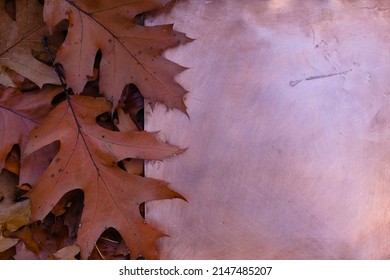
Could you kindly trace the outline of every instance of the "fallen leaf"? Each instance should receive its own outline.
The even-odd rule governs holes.
[[[26,79],[26,78],[20,75],[14,71],[10,69],[8,69],[7,72],[7,76],[13,83],[15,88],[22,90],[23,90],[23,83]]]
[[[30,251],[27,247],[24,242],[20,241],[15,245],[16,253],[14,257],[15,260],[38,260],[40,259],[39,256]]]
[[[67,198],[68,206],[64,215],[64,225],[66,225],[68,229],[68,234],[70,239],[75,241],[72,243],[76,243],[77,234],[79,227],[81,219],[82,210],[84,206],[84,195],[82,191],[78,189],[67,193],[61,200],[65,197]]]
[[[5,67],[0,67],[0,85],[2,85],[12,87],[16,87],[18,86],[14,84],[13,80],[9,77],[8,72],[9,69]]]
[[[164,58],[162,54],[165,49],[189,41],[184,34],[173,30],[172,25],[167,25],[147,27],[138,25],[135,20],[136,15],[152,10],[164,7],[168,0],[149,0],[139,1],[131,0],[109,1],[98,1],[80,0],[76,1],[46,0],[44,8],[44,19],[51,32],[59,22],[65,19],[69,21],[68,34],[64,43],[58,51],[56,61],[62,64],[65,70],[67,85],[77,93],[81,93],[89,77],[93,76],[93,66],[98,49],[102,51],[102,59],[100,65],[100,74],[99,87],[108,100],[112,101],[115,109],[125,86],[133,82],[151,103],[162,102],[170,108],[177,108],[185,112],[186,108],[182,98],[186,91],[174,81],[174,77],[181,72],[184,68]]]
[[[15,200],[21,195],[21,191],[17,187],[18,180],[16,175],[12,173],[7,170],[3,169],[0,174],[0,231],[15,231],[22,226],[29,222],[30,214],[30,205],[29,200],[25,200],[18,202]]]
[[[141,176],[144,172],[144,160],[136,159],[126,159],[122,161],[124,166],[124,167],[128,173]]]
[[[12,87],[16,86],[8,75],[8,69],[11,69],[32,81],[40,87],[45,83],[58,84],[58,78],[53,68],[39,61],[32,56],[32,51],[43,51],[43,47],[41,41],[42,37],[47,36],[48,32],[42,18],[42,7],[38,1],[30,0],[19,0],[15,2],[15,20],[10,16],[6,9],[0,8],[0,43],[0,84],[8,87]]]
[[[117,111],[118,115],[118,122],[114,125],[120,130],[118,131],[127,132],[131,132],[138,131],[138,127],[129,115],[125,113],[123,109],[118,107]],[[130,174],[142,176],[144,172],[144,160],[140,159],[124,159],[122,162],[123,166],[126,170]]]
[[[40,259],[48,259],[53,258],[53,255],[59,250],[67,246],[74,244],[74,240],[69,237],[69,233],[68,229],[64,224],[64,217],[62,216],[56,217],[50,213],[42,222],[37,222],[31,225],[31,230],[34,238],[39,245],[40,251],[39,255]]]
[[[110,228],[104,231],[96,243],[89,259],[98,260],[122,260],[129,259],[129,252],[126,246],[123,242],[126,252],[125,254],[118,254],[118,248],[122,242],[122,238],[116,230],[112,228]]]
[[[115,255],[120,256],[127,256],[129,253],[129,251],[124,242],[123,239],[122,239],[118,245],[117,249],[116,247]]]
[[[0,234],[0,253],[4,252],[9,249],[16,245],[19,241],[19,239],[11,238],[9,238],[3,237],[1,233]]]
[[[28,223],[30,218],[30,205],[29,200],[25,200],[17,203],[16,199],[21,195],[21,191],[17,188],[18,180],[17,176],[11,172],[5,169],[3,169],[0,174],[0,253],[14,246],[18,242],[18,238],[10,238],[2,233],[9,231],[13,232],[24,225]]]
[[[96,241],[104,230],[110,227],[115,228],[121,234],[134,259],[140,255],[150,258],[157,258],[157,252],[154,240],[164,235],[148,225],[141,216],[139,210],[139,205],[144,202],[157,199],[184,198],[179,194],[170,190],[165,182],[130,174],[118,167],[117,162],[127,158],[138,158],[160,160],[164,158],[182,152],[179,148],[158,141],[153,133],[137,131],[133,132],[125,132],[111,131],[98,126],[96,122],[96,117],[111,110],[111,104],[103,98],[95,98],[83,96],[68,96],[67,101],[59,104],[48,116],[45,121],[36,127],[30,134],[30,140],[25,151],[28,155],[55,141],[60,141],[60,150],[37,184],[28,195],[32,202],[32,220],[42,220],[53,208],[58,201],[68,192],[75,189],[81,189],[84,193],[84,206],[77,238],[77,242],[81,250],[81,256],[84,260],[90,255]]]
[[[61,260],[76,260],[75,256],[80,252],[80,248],[79,247],[75,245],[70,245],[72,246],[68,246],[61,249],[55,253],[53,254],[54,258],[54,259]]]
[[[29,252],[26,255],[26,259],[38,259],[40,251],[39,246],[35,239],[31,230],[29,226],[25,226],[19,230],[12,232],[6,231],[8,232],[4,232],[4,235],[9,238],[15,238],[20,239],[23,243],[25,247]],[[29,256],[31,252],[35,256]],[[18,248],[17,250],[17,256],[18,254]]]
[[[19,176],[20,172],[20,153],[18,145],[14,145],[11,150],[8,154],[6,158],[6,161],[4,165],[4,168],[16,175]]]
[[[7,155],[15,144],[19,145],[22,152],[25,148],[28,141],[28,136],[31,130],[40,122],[41,122],[48,113],[54,106],[51,105],[52,98],[63,90],[59,87],[55,86],[46,86],[41,90],[37,90],[26,92],[11,88],[4,88],[0,87],[0,136],[0,169],[3,169]],[[50,155],[56,147],[51,146],[28,157],[22,157],[20,175],[20,183],[35,184],[42,173],[42,168],[46,168],[50,159]]]
[[[122,107],[124,111],[128,114],[136,125],[139,130],[144,130],[144,99],[140,92],[139,92],[138,88],[133,85],[127,85],[124,90],[122,96],[120,100],[119,107]]]
[[[13,260],[16,253],[15,247],[12,247],[4,251],[0,251],[0,260]]]
[[[11,238],[16,238],[21,240],[24,244],[24,246],[16,246],[16,251],[17,253],[15,258],[20,259],[40,259],[44,260],[49,259],[55,259],[54,253],[61,249],[68,246],[74,245],[74,239],[69,236],[69,232],[67,226],[64,225],[64,216],[57,217],[50,213],[43,221],[32,223],[14,232],[4,232],[4,236]],[[31,255],[32,252],[34,256]]]
[[[118,116],[117,123],[116,121],[115,126],[120,130],[118,131],[127,132],[139,131],[138,127],[137,126],[133,120],[132,120],[128,114],[126,114],[122,108],[118,108],[117,112]]]
[[[7,13],[12,20],[16,21],[16,0],[6,0],[4,4],[4,8]]]

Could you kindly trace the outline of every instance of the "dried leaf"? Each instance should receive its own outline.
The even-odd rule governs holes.
[[[126,246],[123,240],[121,240],[120,243],[119,242],[117,249],[116,247],[115,255],[120,256],[125,256],[129,254],[128,248]]]
[[[21,195],[20,191],[17,187],[18,179],[16,175],[12,173],[5,169],[4,168],[0,174],[0,253],[14,246],[18,242],[18,238],[9,238],[8,236],[4,236],[2,232],[11,231],[11,232],[15,231],[22,226],[28,223],[30,218],[30,205],[29,200],[25,200],[17,203],[16,199]]]
[[[8,153],[5,164],[4,163],[4,168],[16,175],[19,176],[20,172],[20,154],[19,149],[17,145],[14,145],[11,151]]]
[[[29,222],[30,214],[30,205],[29,200],[25,200],[18,202],[15,200],[21,195],[20,191],[17,187],[17,176],[7,170],[3,169],[0,175],[0,231],[15,231],[22,226]]]
[[[104,260],[122,260],[129,259],[129,252],[126,246],[123,241],[123,246],[125,247],[126,253],[124,254],[118,254],[117,250],[119,246],[122,241],[122,239],[118,232],[114,228],[109,228],[103,233],[96,243],[92,252],[90,259],[99,260],[103,259]]]
[[[118,122],[115,124],[118,129],[123,132],[131,132],[138,131],[137,125],[134,122],[123,110],[122,108],[118,108],[117,113],[118,111]],[[144,160],[140,159],[126,159],[122,161],[124,167],[128,173],[135,175],[139,175],[141,176],[144,172]]]
[[[23,228],[14,232],[5,232],[4,235],[10,238],[15,238],[20,239],[23,243],[25,247],[29,252],[30,253],[27,253],[26,259],[38,259],[39,253],[40,253],[40,249],[38,244],[34,238],[33,234],[31,230],[28,226],[24,226]],[[27,256],[31,253],[35,254],[33,255],[35,256]],[[19,251],[18,249],[17,252]]]
[[[35,254],[28,248],[27,247],[24,242],[20,242],[15,245],[16,250],[16,253],[14,257],[15,260],[39,260],[39,256]]]
[[[7,70],[11,69],[32,81],[41,87],[46,83],[54,84],[58,84],[58,79],[54,70],[50,67],[39,61],[32,56],[32,51],[42,51],[43,47],[41,43],[41,38],[48,35],[47,29],[42,18],[42,8],[38,1],[30,0],[17,0],[15,8],[15,20],[11,18],[6,9],[0,9],[0,16],[1,20],[0,25],[0,84],[10,87],[16,86],[8,75]]]
[[[53,254],[59,250],[67,246],[75,244],[73,238],[69,238],[69,233],[68,229],[64,224],[64,220],[63,216],[57,217],[50,214],[41,222],[34,223],[31,227],[32,233],[34,238],[39,245],[40,251],[39,255],[40,259],[48,259],[53,258]]]
[[[17,86],[9,76],[8,73],[8,68],[4,67],[0,67],[0,85],[3,85],[11,87],[17,87]]]
[[[74,239],[69,236],[69,232],[67,226],[64,225],[64,216],[56,217],[50,213],[42,222],[38,222],[25,226],[21,229],[14,232],[5,232],[3,236],[20,239],[24,244],[24,246],[16,246],[17,255],[16,256],[17,259],[40,259],[44,260],[49,259],[55,259],[54,253],[63,248],[74,244]],[[31,255],[32,252],[34,256]]]
[[[134,19],[138,14],[163,7],[169,0],[150,0],[138,1],[134,0],[104,1],[78,0],[79,1],[46,0],[44,10],[44,19],[51,31],[62,20],[69,19],[69,27],[68,34],[64,43],[58,52],[56,61],[64,66],[68,85],[77,93],[82,92],[89,76],[93,76],[93,66],[98,49],[102,51],[102,59],[100,65],[100,76],[99,87],[107,99],[113,101],[115,109],[124,88],[128,83],[135,83],[144,96],[154,104],[159,101],[171,108],[177,108],[183,111],[187,110],[181,97],[186,92],[174,79],[184,68],[164,58],[161,54],[165,49],[188,41],[184,34],[174,31],[170,25],[147,27],[138,25]]]
[[[36,127],[30,134],[30,141],[25,151],[27,155],[55,141],[60,141],[61,145],[58,153],[38,183],[29,194],[32,202],[32,220],[42,220],[62,197],[68,192],[75,189],[81,189],[84,193],[84,208],[77,238],[77,242],[81,249],[81,256],[85,259],[90,255],[96,241],[104,230],[110,227],[116,228],[122,236],[134,257],[141,255],[150,258],[157,258],[154,240],[164,235],[145,223],[139,212],[139,205],[145,201],[172,198],[183,198],[181,195],[169,189],[166,183],[158,180],[140,177],[127,173],[118,167],[117,163],[125,158],[161,159],[182,152],[176,147],[157,141],[154,134],[145,132],[120,132],[107,130],[97,125],[96,120],[97,116],[110,111],[110,103],[103,98],[95,98],[83,96],[69,96],[67,101],[60,104],[51,112],[44,122]]]
[[[18,89],[23,90],[23,84],[26,79],[26,78],[20,75],[14,71],[10,69],[8,69],[7,72],[7,77],[11,79],[15,86],[14,87]]]
[[[6,238],[1,235],[3,234],[0,234],[0,253],[5,251],[11,248],[16,245],[19,241],[18,239],[10,238]]]
[[[4,251],[0,251],[0,260],[13,260],[16,253],[15,247],[10,247],[10,248]],[[0,238],[1,239],[1,236]],[[0,242],[1,244],[1,241]]]
[[[84,196],[82,191],[80,190],[76,190],[68,193],[64,196],[67,198],[68,206],[64,215],[64,225],[66,225],[68,229],[68,234],[70,239],[74,241],[73,244],[76,243],[77,234],[79,227],[81,219],[82,210],[84,206]]]
[[[22,93],[20,90],[9,88],[0,88],[0,169],[3,169],[7,155],[11,150],[14,144],[19,144],[21,152],[24,150],[28,141],[28,135],[33,128],[40,122],[53,107],[51,101],[55,95],[62,91],[61,87],[50,86],[46,86],[41,90],[36,90]],[[51,149],[55,149],[55,147],[49,147],[49,150],[43,150],[30,156],[29,158],[22,157],[20,176],[20,183],[36,184],[38,177],[42,172],[42,167],[46,167],[50,159]]]
[[[134,122],[124,111],[122,108],[118,108],[117,112],[118,114],[118,122],[116,123],[115,124],[118,129],[123,132],[129,132],[138,131],[137,125]]]
[[[76,260],[75,256],[80,252],[80,248],[79,247],[75,245],[70,245],[72,246],[68,246],[61,249],[55,253],[53,255],[55,259],[60,260]]]
[[[124,167],[128,173],[141,176],[144,172],[144,160],[136,159],[125,159],[127,160],[123,160],[123,163]]]

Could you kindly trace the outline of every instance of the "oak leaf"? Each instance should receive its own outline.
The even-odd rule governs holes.
[[[80,248],[78,246],[74,245],[70,245],[59,250],[55,253],[53,255],[54,259],[61,260],[76,260],[75,256],[80,252]]]
[[[52,98],[62,91],[60,87],[47,85],[41,90],[37,90],[25,92],[12,88],[6,88],[0,87],[0,169],[3,169],[7,155],[15,144],[19,145],[22,152],[25,148],[28,141],[30,131],[39,123],[43,120],[46,115],[55,107],[51,105]],[[49,160],[47,157],[51,152],[46,149],[30,155],[32,156],[22,158],[20,170],[20,184],[27,183],[33,185],[37,182],[39,175],[43,172],[42,168],[47,166]]]
[[[96,242],[95,247],[89,259],[96,260],[124,260],[129,259],[129,251],[123,240],[116,230],[112,228],[110,228],[103,232],[98,241]],[[120,250],[119,252],[118,249],[120,245],[124,247],[123,250],[123,254]]]
[[[0,64],[0,84],[10,87],[16,86],[7,73],[9,68],[32,81],[40,87],[45,83],[58,84],[58,79],[54,70],[48,66],[34,58],[32,51],[42,51],[43,47],[41,43],[41,38],[47,35],[48,31],[43,21],[42,14],[42,8],[38,1],[34,0],[19,0],[15,2],[16,7],[15,12],[15,20],[10,16],[5,8],[0,8]],[[6,1],[2,1],[4,5]]]
[[[55,253],[65,247],[74,245],[73,238],[70,238],[68,234],[68,228],[64,224],[64,216],[55,216],[50,214],[42,221],[36,222],[22,228],[14,232],[4,232],[4,236],[7,237],[20,239],[20,241],[16,247],[16,252],[15,259],[40,259],[44,260],[49,259],[56,259]]]
[[[81,189],[84,193],[84,206],[76,243],[80,246],[81,256],[84,260],[90,255],[96,241],[104,230],[112,226],[120,233],[134,258],[140,255],[150,258],[157,258],[157,253],[154,242],[156,238],[163,236],[163,234],[149,226],[140,215],[139,208],[141,203],[152,200],[174,198],[184,198],[179,194],[170,190],[165,182],[129,174],[120,168],[116,163],[126,158],[137,158],[158,160],[182,152],[176,147],[157,141],[154,134],[140,131],[134,132],[126,132],[110,131],[96,124],[96,117],[111,110],[111,104],[103,98],[96,98],[84,96],[68,96],[67,101],[59,104],[48,116],[45,121],[36,127],[30,134],[30,140],[25,152],[29,154],[55,141],[60,141],[60,150],[38,183],[29,194],[32,202],[32,220],[42,220],[66,193],[75,189]]]
[[[161,53],[166,49],[189,40],[184,34],[174,31],[172,25],[150,26],[141,26],[136,23],[135,18],[138,14],[163,7],[169,0],[132,0],[104,1],[78,0],[74,1],[52,0],[46,0],[44,8],[44,19],[51,32],[59,22],[65,19],[69,21],[68,36],[57,54],[56,62],[61,63],[65,70],[67,85],[77,93],[82,92],[88,78],[93,75],[93,69],[96,53],[101,49],[102,57],[100,65],[100,74],[99,87],[108,100],[112,101],[115,109],[125,86],[130,83],[136,84],[142,93],[151,103],[162,102],[170,108],[178,108],[184,112],[186,108],[182,98],[186,91],[179,84],[174,81],[174,77],[181,72],[184,68],[164,58]]]
[[[0,232],[0,253],[1,253],[11,248],[17,244],[19,240],[14,238],[9,238],[3,237],[3,236]]]
[[[8,231],[12,232],[15,231],[22,226],[28,223],[30,218],[30,204],[29,200],[19,201],[21,202],[16,201],[17,197],[21,195],[20,191],[17,187],[17,176],[5,169],[3,169],[0,174],[0,253],[8,249],[13,246],[18,242],[18,238],[12,238],[4,237],[3,234],[4,231]]]
[[[117,112],[118,114],[118,122],[116,123],[116,127],[120,130],[119,131],[125,132],[129,132],[138,131],[138,128],[134,121],[126,114],[122,108],[118,108]],[[126,159],[122,161],[124,167],[128,173],[136,175],[142,175],[144,172],[144,161],[141,159]]]
[[[15,259],[35,260],[40,258],[39,257],[40,249],[38,244],[34,237],[33,233],[30,227],[29,226],[25,226],[14,232],[6,231],[4,233],[5,236],[9,238],[16,238],[20,240],[16,246],[16,252]]]

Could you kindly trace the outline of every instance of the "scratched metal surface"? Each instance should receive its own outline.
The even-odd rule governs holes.
[[[390,132],[389,128],[390,114],[390,3],[386,1],[352,1],[336,0],[318,1],[256,0],[232,1],[228,0],[212,1],[187,0],[179,2],[169,15],[164,15],[151,20],[150,24],[175,21],[175,29],[185,32],[196,41],[165,53],[168,58],[190,68],[176,78],[189,92],[186,98],[190,119],[176,111],[168,111],[162,106],[157,106],[153,112],[149,109],[146,116],[146,129],[150,131],[160,130],[160,138],[188,149],[185,153],[161,163],[151,162],[146,165],[146,175],[171,182],[171,187],[185,196],[189,203],[177,200],[152,202],[147,204],[147,220],[170,236],[159,240],[158,244],[162,259],[385,259],[390,257]]]

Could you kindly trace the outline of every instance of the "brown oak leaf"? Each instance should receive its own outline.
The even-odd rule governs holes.
[[[36,222],[22,228],[14,232],[4,232],[4,236],[12,238],[20,239],[20,241],[16,247],[16,252],[15,259],[39,259],[43,260],[52,259],[56,259],[55,253],[65,247],[74,245],[73,238],[69,237],[68,227],[64,225],[64,217],[62,216],[57,217],[51,214],[50,214],[42,221]]]
[[[8,74],[8,69],[11,69],[32,81],[40,87],[45,83],[58,84],[58,79],[54,70],[50,67],[34,58],[32,52],[35,51],[39,52],[44,50],[41,42],[41,38],[48,35],[47,27],[44,24],[42,16],[42,7],[37,0],[19,0],[15,2],[15,18],[13,19],[7,11],[6,7],[0,7],[0,74],[0,84],[10,87],[16,86]],[[2,5],[5,5],[6,1],[2,1]]]
[[[140,255],[150,258],[157,258],[157,251],[154,243],[156,238],[164,235],[147,224],[140,214],[139,205],[144,202],[157,199],[184,198],[180,195],[168,188],[167,183],[154,179],[146,178],[127,173],[116,164],[126,158],[137,158],[158,160],[182,152],[179,148],[158,141],[154,134],[140,131],[130,132],[110,131],[96,124],[96,117],[111,110],[111,104],[103,98],[96,98],[84,96],[68,96],[67,101],[59,104],[48,116],[45,121],[36,127],[30,134],[30,141],[25,151],[27,155],[55,141],[60,141],[60,147],[59,151],[38,183],[29,194],[32,202],[32,220],[42,220],[62,197],[68,192],[75,189],[81,189],[84,193],[84,206],[77,238],[77,243],[80,247],[82,259],[86,259],[90,255],[96,241],[104,230],[111,226],[120,232],[134,259]]]
[[[61,63],[65,70],[67,84],[77,93],[82,92],[89,77],[93,75],[93,69],[96,53],[101,49],[102,57],[100,65],[100,73],[99,88],[108,100],[112,101],[115,109],[125,86],[130,83],[135,83],[142,93],[151,103],[162,102],[170,108],[177,108],[185,112],[186,108],[182,98],[186,91],[179,84],[174,81],[174,77],[181,72],[184,68],[164,58],[162,54],[165,49],[189,41],[185,34],[173,31],[173,25],[149,26],[141,26],[136,23],[135,17],[139,14],[164,7],[168,0],[133,0],[103,1],[81,0],[72,1],[56,0],[46,0],[44,8],[44,20],[52,31],[61,20],[67,19],[69,23],[68,34],[57,55],[56,62]]]
[[[7,155],[15,144],[19,145],[22,153],[27,145],[29,132],[53,109],[51,102],[54,96],[64,90],[60,87],[47,85],[41,90],[35,90],[27,92],[23,92],[17,89],[0,87],[0,169],[3,169]],[[53,147],[46,147],[48,148],[33,154],[28,157],[23,157],[21,161],[20,172],[20,184],[27,183],[33,185],[37,182],[39,175],[43,172],[42,168],[46,167],[49,162]]]

